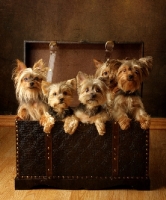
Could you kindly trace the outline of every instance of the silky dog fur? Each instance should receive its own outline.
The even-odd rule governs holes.
[[[80,103],[74,110],[74,114],[70,119],[69,117],[66,124],[68,127],[68,131],[66,131],[70,134],[74,133],[77,127],[79,122],[92,124],[94,123],[96,127],[99,134],[100,135],[104,135],[105,133],[105,122],[109,120],[109,115],[106,109],[103,105],[104,105],[107,99],[106,96],[108,88],[105,82],[104,78],[96,78],[92,76],[90,76],[82,72],[78,72],[77,77],[76,75],[77,84],[77,88],[78,98],[80,102]]]
[[[95,77],[97,78],[102,77],[108,77],[109,81],[109,92],[107,94],[107,106],[109,106],[111,110],[112,109],[115,93],[118,91],[116,75],[117,72],[119,67],[121,64],[120,60],[116,59],[107,59],[106,63],[99,60],[93,59],[95,60],[93,60],[96,67]]]
[[[64,128],[65,126],[65,119],[69,116],[73,114],[73,110],[70,107],[70,105],[73,99],[74,92],[76,89],[76,78],[57,83],[51,83],[44,81],[42,81],[42,91],[47,100],[48,106],[48,111],[46,112],[41,116],[40,123],[43,127],[44,132],[48,134],[49,133],[50,133],[52,128],[54,125],[56,121],[63,121],[64,123]],[[65,127],[64,130],[66,130]]]
[[[19,105],[17,113],[18,118],[22,120],[39,120],[41,116],[44,112],[47,106],[46,105],[43,100],[43,96],[41,88],[41,82],[46,79],[46,76],[48,69],[45,65],[42,59],[40,59],[40,60],[36,62],[32,68],[27,68],[25,64],[19,60],[17,60],[17,65],[14,69],[12,73],[12,79],[14,80],[16,97],[18,101]]]
[[[150,117],[146,112],[140,96],[139,97],[138,91],[144,78],[148,77],[152,67],[152,57],[149,56],[138,59],[126,60],[121,61],[121,64],[116,74],[119,91],[115,94],[114,104],[113,107],[113,111],[112,111],[114,119],[118,122],[122,130],[125,130],[129,128],[131,119],[133,119],[139,122],[142,129],[148,129],[150,125]]]

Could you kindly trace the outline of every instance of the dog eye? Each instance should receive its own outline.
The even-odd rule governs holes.
[[[98,88],[96,88],[96,92],[100,92],[102,91]]]
[[[67,95],[67,92],[65,91],[64,90],[63,95]]]
[[[25,76],[24,81],[28,81],[28,78],[26,77]]]
[[[84,91],[88,92],[89,90],[89,88],[85,88],[87,89]]]
[[[56,93],[53,93],[54,96],[56,96]]]
[[[123,72],[126,72],[126,69],[123,69]]]
[[[137,70],[134,72],[137,74],[139,74],[139,71]]]
[[[39,81],[39,78],[37,77],[35,77],[34,80]]]
[[[108,75],[108,72],[104,72],[103,75],[106,76]]]

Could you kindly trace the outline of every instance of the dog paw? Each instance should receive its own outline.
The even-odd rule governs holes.
[[[43,126],[45,121],[46,121],[45,115],[42,115],[39,121],[39,123],[42,127]]]
[[[71,117],[67,117],[64,122],[64,129],[65,133],[67,133],[71,135],[75,132],[78,126],[79,121],[78,120],[75,116],[69,116]]]
[[[121,129],[124,130],[126,130],[130,127],[130,123],[131,119],[127,117],[121,117],[118,121],[119,124]]]
[[[44,115],[42,115],[39,122],[41,126],[42,124],[43,128],[43,131],[48,134],[51,132],[52,127],[53,127],[55,122],[54,118],[50,115],[48,115],[50,114],[46,112]]]
[[[17,120],[24,120],[19,116],[17,114],[16,119]]]
[[[43,130],[46,134],[50,134],[51,132],[51,128],[52,130],[53,125],[51,125],[45,124],[43,128]]]
[[[105,123],[104,123],[100,121],[96,121],[95,124],[97,130],[99,135],[102,136],[104,135],[106,131],[105,128]]]
[[[28,113],[26,109],[20,109],[18,113],[17,114],[17,118],[20,120],[28,120]]]
[[[139,119],[141,128],[145,130],[149,128],[150,126],[150,116],[140,116],[140,121]]]

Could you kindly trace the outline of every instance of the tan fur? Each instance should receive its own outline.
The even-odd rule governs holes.
[[[100,77],[108,77],[109,79],[109,92],[107,94],[107,104],[110,108],[111,109],[113,104],[114,96],[117,90],[117,85],[116,74],[118,69],[121,64],[121,62],[120,60],[112,59],[108,60],[105,62],[103,62],[95,59],[93,60],[96,67],[95,77],[99,78]]]
[[[44,111],[48,108],[47,107],[43,100],[43,95],[41,89],[41,81],[46,79],[45,73],[44,75],[42,71],[43,70],[47,71],[47,67],[44,64],[42,60],[40,60],[34,64],[33,68],[27,68],[25,64],[19,60],[17,60],[17,65],[15,69],[13,70],[12,74],[12,78],[14,81],[15,86],[16,90],[16,97],[19,103],[19,105],[17,113],[18,118],[22,119],[23,120],[39,120]],[[33,70],[37,67],[34,66],[37,66],[38,70]],[[41,68],[41,73],[40,71]]]
[[[113,115],[114,119],[118,122],[122,130],[125,130],[129,128],[130,124],[131,118],[133,118],[137,121],[139,121],[142,129],[148,129],[150,125],[150,117],[145,111],[144,106],[140,97],[140,96],[135,93],[139,89],[141,84],[145,77],[147,77],[152,67],[152,57],[144,57],[146,58],[141,58],[138,60],[133,59],[133,60],[124,60],[118,70],[117,75],[118,87],[120,90],[116,95],[114,101],[113,111]]]
[[[114,59],[109,60],[105,62],[104,62],[94,59],[94,61],[96,68],[95,77],[108,77],[110,82],[110,86],[109,87],[111,91],[117,86],[116,74],[118,69],[121,64],[122,63],[118,60]]]
[[[72,116],[72,119],[68,118],[68,132],[69,134],[73,134],[77,127],[79,122],[92,124],[94,123],[98,131],[99,135],[104,135],[105,131],[105,122],[110,119],[106,109],[103,105],[106,103],[106,95],[108,88],[104,82],[99,79],[92,76],[88,76],[88,75],[81,72],[79,72],[76,77],[77,81],[77,90],[79,98],[79,101],[82,103],[77,107],[75,108],[74,113],[75,116]],[[95,108],[96,110],[100,107],[99,111],[95,112]]]
[[[47,99],[48,100],[48,104],[52,109],[58,116],[62,116],[64,113],[65,109],[68,109],[73,99],[74,92],[76,89],[76,80],[75,78],[73,79],[58,83],[49,83],[45,81],[42,81],[42,91],[44,95]],[[40,123],[43,127],[44,132],[48,134],[49,132],[50,134],[51,130],[55,123],[56,119],[48,113],[48,111],[44,113],[40,120]],[[64,118],[61,120],[65,122],[65,118]]]

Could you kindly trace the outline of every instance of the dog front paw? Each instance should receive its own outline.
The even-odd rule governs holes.
[[[48,115],[50,114],[46,112],[44,115],[42,115],[39,122],[41,126],[42,124],[43,128],[43,131],[48,134],[51,132],[52,127],[53,127],[55,122],[53,117],[50,115]]]
[[[17,118],[21,120],[28,120],[28,113],[26,109],[19,109],[18,113],[17,114]]]
[[[43,130],[46,134],[50,134],[51,132],[51,130],[53,126],[53,123],[52,125],[48,124],[45,124],[43,128]]]
[[[150,126],[150,116],[146,115],[148,116],[142,116],[144,115],[140,116],[140,120],[139,120],[141,128],[145,130],[149,128]]]
[[[46,121],[46,119],[45,115],[42,115],[39,121],[39,123],[41,126],[45,126],[44,125]]]
[[[131,119],[125,116],[126,117],[121,117],[118,121],[119,124],[121,129],[123,130],[127,130],[130,126],[130,123]]]
[[[23,120],[20,116],[16,115],[16,121],[21,120]]]
[[[67,133],[71,135],[74,133],[78,126],[79,120],[73,115],[74,116],[70,116],[65,119],[64,124],[64,129],[65,133]]]
[[[105,123],[101,122],[102,121],[97,120],[95,123],[96,128],[99,134],[99,135],[103,136],[105,133],[106,132],[105,127]]]

